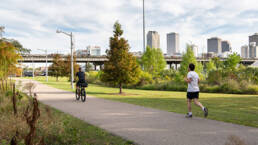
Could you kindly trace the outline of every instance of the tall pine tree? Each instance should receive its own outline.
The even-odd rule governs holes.
[[[138,65],[136,61],[136,57],[135,57],[130,53],[129,52],[130,47],[127,40],[126,40],[122,37],[123,33],[123,29],[122,31],[121,26],[117,21],[114,25],[114,33],[113,37],[110,38],[110,50],[107,50],[107,58],[110,60],[104,64],[103,74],[101,76],[101,80],[105,82],[111,83],[119,86],[120,94],[122,93],[122,88],[124,84],[134,83],[138,80],[140,71],[140,67]]]

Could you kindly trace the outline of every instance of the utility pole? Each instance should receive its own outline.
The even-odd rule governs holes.
[[[74,78],[74,71],[73,67],[74,69],[73,64],[73,36],[72,31],[70,35],[71,37],[71,86],[73,90],[74,88],[73,84]]]
[[[60,30],[57,30],[56,33],[62,33],[70,37],[71,43],[71,88],[74,89],[73,83],[74,79],[74,75],[73,62],[73,50],[74,46],[73,39],[73,33],[72,32],[70,33],[64,32]]]
[[[143,53],[144,53],[146,48],[145,45],[145,0],[143,0]]]

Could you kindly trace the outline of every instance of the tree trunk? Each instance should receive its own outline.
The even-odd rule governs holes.
[[[122,94],[122,83],[120,83],[119,86],[120,90],[119,94]]]
[[[58,82],[58,76],[56,76],[56,82]]]

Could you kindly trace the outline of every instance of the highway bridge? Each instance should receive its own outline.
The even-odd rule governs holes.
[[[83,57],[77,57],[76,60],[77,63],[92,63],[96,66],[101,66],[103,65],[105,61],[107,61],[109,60],[105,57],[107,56],[85,56]],[[46,61],[46,55],[25,55],[22,57],[24,58],[19,60],[20,63],[45,63]],[[168,65],[170,65],[170,68],[173,64],[177,69],[177,65],[181,63],[182,59],[182,57],[169,56],[165,56],[165,59]],[[241,62],[242,64],[247,65],[251,65],[256,61],[258,61],[258,58],[249,58],[247,59],[242,59]],[[203,64],[208,62],[212,59],[210,58],[203,58],[199,57],[198,59],[197,57],[197,61],[203,63]],[[48,55],[48,61],[49,63],[53,62],[53,55]],[[62,58],[65,62],[66,61],[65,56],[62,56]],[[221,58],[222,61],[225,61],[225,58]],[[140,56],[136,56],[139,58],[140,58]]]

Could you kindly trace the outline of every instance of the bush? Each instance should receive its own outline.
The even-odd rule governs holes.
[[[245,89],[245,93],[252,94],[258,94],[258,86],[256,85],[250,85]]]
[[[224,93],[231,93],[233,94],[238,93],[236,94],[242,93],[241,88],[240,90],[240,86],[238,82],[232,79],[229,80],[225,82],[223,82],[223,83],[220,87],[219,92]]]
[[[86,81],[89,83],[97,83],[99,80],[99,72],[95,71],[90,71],[92,72],[86,72]]]
[[[137,84],[135,85],[139,86],[143,86],[148,84],[152,84],[153,82],[152,75],[151,74],[147,72],[141,71],[140,74],[139,80]]]

